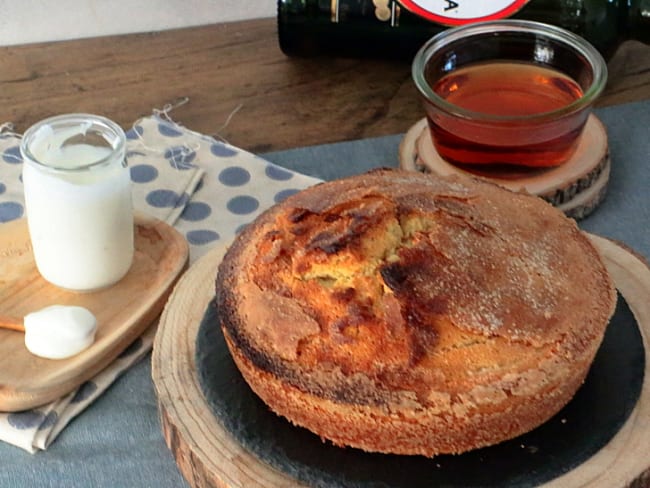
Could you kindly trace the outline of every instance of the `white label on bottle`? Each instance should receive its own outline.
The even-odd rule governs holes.
[[[474,22],[506,18],[520,10],[530,0],[406,0],[398,0],[400,4],[408,10],[428,20],[445,25],[460,25]]]

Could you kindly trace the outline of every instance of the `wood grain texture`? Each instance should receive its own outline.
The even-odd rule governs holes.
[[[103,369],[154,322],[160,313],[173,287],[188,261],[188,245],[182,235],[160,220],[138,214],[136,222],[134,262],[126,276],[113,286],[93,292],[79,293],[64,290],[44,281],[35,267],[25,218],[0,225],[0,308],[4,314],[22,318],[28,313],[53,304],[82,306],[90,310],[97,318],[97,329],[95,341],[89,348],[68,359],[50,360],[31,355],[24,346],[24,333],[0,329],[0,411],[18,411],[44,404],[68,393]]]
[[[410,63],[384,60],[319,58],[303,59],[287,57],[278,49],[276,19],[255,20],[147,34],[126,35],[21,46],[0,47],[0,122],[12,122],[19,133],[46,116],[71,112],[87,112],[105,115],[127,128],[139,117],[151,114],[152,110],[188,97],[189,102],[173,111],[173,119],[193,130],[221,137],[237,146],[255,153],[323,143],[402,133],[423,116],[423,111],[410,75]],[[624,44],[610,61],[609,83],[597,105],[603,106],[650,98],[650,46],[631,41]]]
[[[152,362],[152,375],[158,399],[161,422],[165,439],[181,471],[192,487],[247,488],[267,487],[272,488],[305,486],[261,462],[247,451],[227,432],[213,415],[201,391],[195,365],[196,339],[201,319],[208,303],[213,296],[216,269],[226,249],[220,246],[214,248],[189,269],[175,289],[162,315],[154,346]],[[650,460],[646,454],[650,448],[650,434],[647,420],[650,416],[650,362],[646,362],[643,387],[637,405],[625,424],[603,449],[575,469],[545,484],[545,488],[628,488],[646,486],[650,478]],[[639,324],[645,350],[650,351],[650,303],[646,300],[650,290],[650,269],[642,258],[609,240],[589,235],[603,256],[606,264],[619,290],[626,300]]]
[[[247,488],[300,486],[291,478],[259,462],[256,457],[244,450],[234,438],[224,431],[220,423],[213,415],[202,394],[195,366],[196,338],[201,319],[209,302],[214,297],[214,280],[217,267],[227,249],[226,245],[218,245],[191,266],[179,281],[162,313],[153,347],[152,362],[152,376],[158,401],[160,418],[164,437],[183,475],[192,487]]]

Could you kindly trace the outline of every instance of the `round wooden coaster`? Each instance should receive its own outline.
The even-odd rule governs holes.
[[[492,181],[513,191],[524,191],[539,196],[560,209],[569,216],[576,219],[584,218],[595,209],[605,196],[610,172],[610,162],[606,129],[600,120],[593,113],[588,120],[576,151],[570,160],[562,166],[546,169],[526,169],[520,170],[508,168],[495,172],[488,173],[478,170],[470,172],[445,162],[436,151],[425,119],[421,119],[408,130],[400,144],[399,153],[400,167],[408,170],[441,175],[460,174],[469,174]]]
[[[216,247],[202,258],[184,275],[172,294],[161,318],[154,345],[152,361],[152,377],[157,394],[163,435],[181,471],[192,487],[214,486],[225,488],[285,487],[306,486],[288,475],[269,466],[253,455],[240,444],[214,415],[202,392],[196,364],[197,338],[201,321],[214,294],[214,281],[217,267],[223,256],[225,247]],[[650,481],[650,461],[646,454],[650,449],[650,425],[647,421],[650,416],[650,361],[646,361],[641,392],[633,411],[620,429],[606,445],[587,460],[567,473],[562,474],[542,486],[570,488],[575,487],[614,488],[644,486]],[[620,293],[625,299],[637,322],[646,356],[650,343],[650,303],[646,300],[650,291],[650,269],[645,261],[628,250],[606,239],[589,235],[600,251]]]

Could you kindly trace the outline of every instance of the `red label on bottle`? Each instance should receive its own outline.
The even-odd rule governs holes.
[[[530,0],[405,0],[396,0],[406,9],[428,20],[447,26],[456,26],[480,21],[495,20],[509,17],[521,9]]]

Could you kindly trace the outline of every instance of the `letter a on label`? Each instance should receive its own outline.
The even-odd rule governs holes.
[[[396,0],[406,9],[430,21],[449,26],[466,24],[474,22],[499,19],[509,17],[521,9],[530,0],[413,0]]]
[[[455,2],[450,0],[446,0],[447,5],[444,9],[445,12],[456,8],[460,5],[459,4]]]

